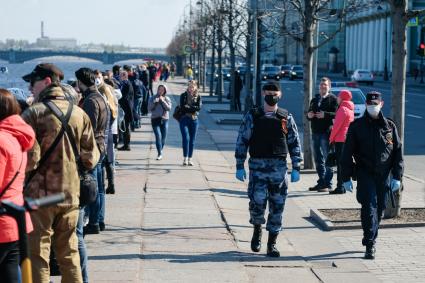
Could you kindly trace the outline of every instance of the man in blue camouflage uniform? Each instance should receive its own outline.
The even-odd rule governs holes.
[[[261,90],[265,100],[264,107],[252,109],[244,118],[239,131],[235,153],[237,164],[236,178],[242,182],[247,178],[244,166],[248,150],[250,154],[249,163],[249,183],[248,188],[250,219],[250,223],[254,225],[254,230],[251,245],[252,252],[260,252],[261,245],[262,224],[266,223],[264,215],[267,204],[269,201],[269,212],[266,228],[269,233],[267,248],[267,255],[271,257],[279,257],[280,253],[276,247],[276,240],[282,225],[282,216],[288,188],[287,181],[287,164],[286,159],[288,152],[292,160],[291,182],[297,182],[300,178],[301,147],[297,127],[292,115],[286,110],[278,107],[277,103],[282,96],[279,84],[274,82],[267,82]]]

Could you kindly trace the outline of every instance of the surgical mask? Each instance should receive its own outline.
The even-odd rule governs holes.
[[[95,81],[95,85],[98,87],[102,82],[100,78],[96,78]]]
[[[280,98],[278,97],[280,96],[272,95],[265,95],[265,101],[268,105],[273,106],[277,104]]]
[[[370,116],[375,117],[377,117],[381,109],[381,105],[368,105],[366,106],[367,112],[368,112]]]

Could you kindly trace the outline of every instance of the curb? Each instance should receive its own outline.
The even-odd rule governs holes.
[[[341,230],[345,230],[362,229],[361,223],[356,225],[336,226],[333,224],[331,220],[317,209],[313,208],[310,211],[310,218],[320,226],[324,231]],[[423,222],[398,223],[397,224],[393,223],[381,223],[378,228],[395,228],[418,227],[425,227],[425,221]],[[360,209],[354,208],[345,208],[347,209],[356,210]],[[423,207],[419,208],[409,208],[407,209],[423,209]]]
[[[242,119],[217,119],[214,121],[218,124],[223,125],[240,125],[242,123]]]

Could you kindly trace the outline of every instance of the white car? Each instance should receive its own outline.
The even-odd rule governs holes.
[[[362,117],[366,109],[366,104],[365,106],[366,98],[361,89],[357,88],[343,87],[335,87],[330,89],[331,93],[335,95],[337,97],[342,90],[347,90],[351,92],[352,96],[352,101],[354,104],[354,118],[356,119]]]
[[[373,85],[375,78],[373,74],[370,70],[364,69],[356,69],[352,75],[351,77],[352,81],[360,82],[364,82],[370,85]]]

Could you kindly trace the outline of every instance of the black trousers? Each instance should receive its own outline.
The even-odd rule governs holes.
[[[337,165],[337,184],[336,189],[339,190],[343,190],[342,186],[343,180],[342,182],[341,167],[340,160],[342,155],[342,151],[343,149],[344,143],[340,142],[336,142],[335,145],[335,149]]]
[[[380,177],[373,176],[368,172],[361,168],[357,168],[357,192],[356,194],[357,200],[361,205],[361,220],[363,231],[363,237],[362,244],[365,246],[371,246],[375,244],[378,234],[378,230],[386,205],[386,200],[388,196],[389,188],[389,179]]]
[[[17,283],[19,277],[19,241],[7,243],[0,243],[0,281],[6,283]]]

